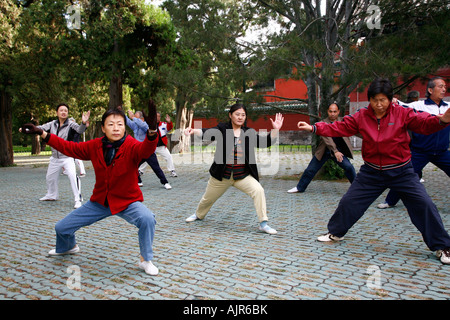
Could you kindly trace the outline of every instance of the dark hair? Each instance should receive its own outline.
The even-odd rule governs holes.
[[[339,111],[340,109],[339,105],[335,102],[332,103],[328,106],[327,111],[329,109],[331,105],[336,105],[336,106],[338,109]]]
[[[443,80],[443,78],[441,77],[438,76],[434,77],[428,81],[426,92],[426,96],[428,99],[431,95],[428,90],[429,89],[434,89],[434,88],[436,85],[435,80]]]
[[[64,103],[61,103],[56,106],[56,111],[58,111],[61,106],[65,106],[68,110],[69,108],[69,106],[68,105]]]
[[[102,116],[101,125],[104,126],[105,120],[108,116],[113,115],[118,115],[122,117],[123,117],[125,124],[126,122],[126,117],[124,111],[120,108],[114,108],[106,110]]]
[[[387,79],[377,78],[370,84],[368,90],[367,94],[368,96],[368,100],[375,97],[378,94],[382,94],[386,95],[389,100],[392,101],[393,97],[393,88],[391,82]]]
[[[237,104],[232,105],[229,110],[229,114],[233,114],[236,111],[240,109],[243,109],[245,113],[246,117],[244,124],[245,127],[247,124],[247,111],[245,105],[241,103],[235,103]],[[230,122],[231,124],[231,120],[230,118]]]
[[[407,99],[406,103],[412,102],[419,98],[420,95],[419,91],[410,91],[407,95]]]

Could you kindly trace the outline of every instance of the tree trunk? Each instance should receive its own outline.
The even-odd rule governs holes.
[[[307,87],[308,101],[308,113],[312,115],[318,115],[317,95],[316,88],[317,90],[315,76],[313,73],[310,73],[306,76],[305,83]],[[318,145],[319,141],[319,137],[313,133],[311,136],[311,142],[312,154],[314,154]],[[314,117],[310,117],[310,124],[312,125],[319,120]]]
[[[40,137],[37,135],[32,135],[31,138],[31,146],[32,146],[31,150],[31,154],[34,155],[39,155],[42,150],[41,146]],[[36,117],[32,115],[33,121],[33,122],[35,125],[39,125],[39,121]]]
[[[41,147],[40,138],[38,135],[33,135],[32,138],[32,145],[31,154],[35,155],[39,155],[41,151]]]
[[[172,146],[173,144],[172,153],[183,153],[190,152],[191,141],[190,137],[184,135],[184,130],[192,125],[193,115],[194,113],[193,109],[188,109],[186,100],[182,102],[177,100],[176,105],[176,129],[177,127],[176,133],[172,135]]]
[[[109,109],[115,108],[123,104],[123,98],[122,83],[121,68],[118,62],[113,62],[112,67],[112,72],[110,81],[109,92]],[[114,42],[113,56],[117,56],[119,49],[117,41]]]
[[[0,93],[0,166],[9,166],[13,165],[14,161],[13,151],[12,136],[12,109],[11,104],[12,100],[9,94],[8,94],[4,88]]]

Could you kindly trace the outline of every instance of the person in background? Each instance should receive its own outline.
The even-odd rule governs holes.
[[[444,129],[429,135],[424,135],[419,133],[411,132],[411,141],[410,145],[411,153],[411,161],[414,169],[423,183],[422,170],[430,162],[445,172],[450,178],[450,153],[449,149],[450,139],[450,126]],[[426,99],[422,101],[412,101],[408,104],[398,101],[400,105],[412,108],[420,112],[426,112],[435,115],[443,115],[450,107],[443,99],[447,89],[445,81],[440,77],[436,77],[429,80],[427,87]],[[377,205],[378,208],[383,209],[394,207],[400,199],[398,193],[391,189],[383,202]]]
[[[156,149],[156,154],[162,156],[167,163],[167,168],[170,173],[172,177],[177,177],[177,173],[176,173],[174,165],[172,156],[167,146],[168,143],[167,134],[169,132],[173,129],[173,124],[169,115],[166,115],[165,122],[161,122],[161,115],[158,111],[157,118],[158,116],[158,128],[159,134],[158,141],[158,145]]]
[[[133,114],[130,110],[128,113],[128,117],[126,117],[126,122],[127,126],[133,130],[135,139],[142,142],[145,138],[148,130],[148,126],[144,119],[142,111],[137,111]],[[138,172],[138,185],[143,186],[141,175],[143,174],[143,164],[149,164],[152,169],[159,179],[164,188],[168,190],[172,189],[172,188],[165,176],[165,175],[160,166],[157,158],[156,153],[152,153],[149,158],[142,160],[139,167]]]
[[[78,208],[82,205],[81,186],[80,180],[77,176],[74,158],[66,155],[53,148],[52,149],[52,153],[46,175],[47,191],[46,195],[38,200],[43,201],[54,201],[59,199],[59,190],[58,186],[60,173],[63,172],[68,176],[74,197],[74,208]],[[82,118],[82,124],[80,125],[73,121],[69,121],[68,116],[69,112],[69,108],[67,104],[62,103],[57,106],[56,109],[58,119],[38,126],[38,128],[55,135],[65,140],[69,139],[69,132],[72,130],[81,135],[86,129],[86,123],[89,121],[90,111],[83,113]]]
[[[350,183],[352,183],[356,175],[355,169],[348,158],[353,158],[352,148],[350,140],[348,137],[321,137],[319,144],[308,166],[303,173],[296,187],[288,190],[287,193],[293,193],[304,192],[312,180],[322,167],[326,163],[328,159],[332,159],[335,163],[343,169],[346,176]],[[335,103],[331,103],[327,110],[328,116],[323,121],[327,123],[332,123],[343,119],[339,116],[339,106]]]

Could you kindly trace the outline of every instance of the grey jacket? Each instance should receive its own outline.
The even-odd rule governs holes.
[[[86,125],[82,124],[80,125],[73,121],[67,119],[61,127],[58,119],[44,124],[37,127],[42,129],[47,132],[54,134],[63,139],[67,141],[69,137],[69,133],[71,129],[75,131],[81,135],[86,129]],[[52,156],[55,158],[63,158],[67,156],[56,150],[57,149],[52,148]]]

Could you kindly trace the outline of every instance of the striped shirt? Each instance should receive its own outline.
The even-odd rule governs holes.
[[[231,154],[229,158],[231,158],[227,162],[223,176],[224,179],[230,179],[232,176],[234,180],[242,179],[248,176],[249,172],[245,164],[245,157],[241,139],[239,137],[235,137],[234,150],[233,154]]]

